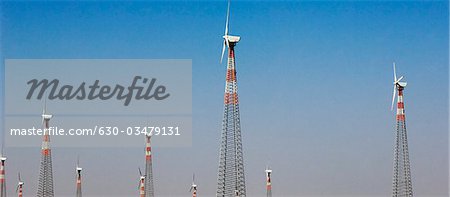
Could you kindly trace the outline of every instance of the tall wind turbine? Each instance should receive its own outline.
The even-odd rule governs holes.
[[[145,197],[154,197],[154,188],[152,164],[153,160],[152,159],[151,138],[152,136],[150,135],[145,135],[146,146],[145,149],[145,193]]]
[[[44,127],[44,131],[41,150],[41,159],[39,176],[38,187],[37,197],[53,197],[54,195],[53,179],[52,170],[52,160],[50,144],[50,135],[48,130],[49,128],[49,121],[53,116],[47,113],[46,108],[46,99],[44,102],[44,106],[42,114],[42,122]]]
[[[23,187],[24,183],[21,179],[20,173],[18,173],[18,179],[19,181],[16,189],[16,193],[18,193],[18,197],[22,197],[23,195]]]
[[[391,106],[391,110],[393,110],[394,103],[396,94],[398,91],[397,98],[396,127],[396,133],[394,153],[393,185],[393,190],[392,197],[411,197],[413,196],[411,175],[408,145],[407,136],[404,105],[403,96],[403,91],[407,84],[407,82],[400,81],[403,79],[403,76],[397,78],[396,72],[395,63],[393,63],[394,77],[394,81],[393,83],[394,87],[392,101]]]
[[[237,89],[237,83],[235,59],[235,53],[234,46],[240,41],[240,37],[238,36],[229,35],[230,0],[228,1],[227,14],[222,52],[221,61],[222,61],[226,48],[228,48],[228,55],[224,103],[224,113],[222,125],[221,142],[219,156],[218,181],[216,197],[226,197],[235,196],[242,197],[246,196],[243,153],[241,132],[240,119],[239,105]]]
[[[193,174],[192,183],[192,184],[189,191],[192,192],[192,197],[197,197],[197,185],[195,183],[195,174]]]

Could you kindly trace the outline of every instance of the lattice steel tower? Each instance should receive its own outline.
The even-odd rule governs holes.
[[[223,47],[222,52],[222,59],[227,45],[228,50],[228,58],[224,103],[224,114],[222,126],[219,166],[218,173],[218,184],[216,196],[219,197],[233,197],[237,196],[242,197],[246,196],[246,191],[244,171],[243,150],[242,145],[240,119],[238,95],[237,90],[237,84],[234,47],[239,41],[241,37],[228,35],[229,12],[230,8],[230,1],[228,1],[227,15]]]
[[[146,162],[145,171],[145,196],[148,197],[154,197],[153,179],[152,166],[152,160],[151,141],[151,135],[146,135],[146,139],[145,158]]]
[[[402,76],[397,79],[395,68],[395,63],[393,64],[394,72],[394,90],[392,100],[392,104],[391,108],[392,110],[397,90],[398,92],[397,99],[396,127],[396,130],[394,158],[393,181],[393,190],[392,197],[413,197],[412,185],[409,156],[407,136],[405,117],[404,103],[403,98],[403,91],[407,83],[400,80],[404,77]]]
[[[48,130],[49,126],[49,122],[52,117],[52,115],[47,114],[45,104],[44,109],[42,115],[42,121],[44,125],[44,131],[41,151],[41,155],[40,170],[37,195],[39,197],[53,197],[54,195],[53,181],[52,168],[52,163],[50,143],[50,135]]]

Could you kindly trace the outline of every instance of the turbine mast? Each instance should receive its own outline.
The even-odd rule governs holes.
[[[230,1],[228,1],[227,17],[225,29],[224,41],[222,51],[222,58],[226,47],[228,50],[227,70],[226,77],[224,101],[224,112],[222,125],[221,142],[219,156],[218,181],[216,197],[229,197],[231,196],[242,197],[246,196],[246,191],[244,169],[243,153],[241,132],[240,119],[239,105],[237,89],[237,83],[235,59],[235,53],[234,46],[240,41],[240,37],[229,35],[229,19]]]
[[[6,185],[5,168],[5,163],[7,158],[6,157],[3,153],[3,143],[2,145],[2,154],[0,158],[1,162],[0,167],[0,186],[1,190],[0,197],[6,197]]]
[[[412,180],[410,166],[409,154],[407,136],[404,105],[403,94],[404,89],[407,83],[399,81],[403,78],[403,76],[397,79],[395,71],[395,63],[394,66],[394,97],[395,95],[395,90],[398,92],[397,97],[396,127],[396,134],[394,150],[394,158],[393,181],[393,190],[392,197],[413,197]]]
[[[272,197],[272,186],[271,181],[272,181],[271,179],[272,171],[268,166],[265,171],[266,175],[266,191],[267,195],[265,196],[270,197]]]
[[[52,168],[52,161],[50,144],[49,123],[50,119],[54,116],[47,114],[46,109],[46,102],[45,102],[42,115],[42,119],[44,128],[43,141],[42,140],[41,154],[40,171],[39,175],[38,188],[37,197],[53,197],[54,195],[53,181]]]
[[[82,197],[82,188],[81,190],[82,182],[81,175],[82,169],[79,165],[79,159],[77,159],[76,174],[76,197]]]
[[[152,160],[151,141],[151,135],[146,135],[145,137],[146,141],[145,154],[145,163],[146,161],[145,170],[145,196],[148,197],[154,197],[153,175],[152,168]]]

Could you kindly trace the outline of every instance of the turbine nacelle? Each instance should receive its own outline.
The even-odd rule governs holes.
[[[236,43],[240,41],[240,37],[239,36],[225,35],[223,37],[226,43],[227,42]],[[226,45],[229,47],[229,44]]]
[[[52,115],[46,114],[42,114],[43,121],[44,120],[49,120],[54,116]]]

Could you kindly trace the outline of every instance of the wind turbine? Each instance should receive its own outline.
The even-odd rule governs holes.
[[[230,0],[228,0],[228,5],[227,12],[226,23],[224,37],[223,35],[224,40],[222,50],[220,63],[222,63],[223,57],[225,52],[225,48],[228,47],[229,49],[230,45],[230,42],[235,43],[239,42],[240,38],[241,37],[237,36],[228,35],[229,29],[229,24],[230,6]]]
[[[18,193],[18,197],[22,197],[23,193],[23,187],[24,183],[21,179],[20,172],[18,174],[18,179],[19,181],[16,189],[16,193]]]
[[[192,184],[190,188],[189,192],[192,192],[192,196],[195,197],[197,196],[197,185],[195,183],[195,174],[193,174],[192,180]]]
[[[403,76],[401,76],[401,77],[397,79],[396,70],[395,61],[393,64],[394,79],[394,83],[393,81],[394,86],[392,100],[391,107],[391,111],[393,110],[395,99],[397,89],[401,87],[406,87],[407,83],[408,82],[402,82]]]
[[[76,173],[77,173],[76,176],[76,186],[77,190],[76,193],[76,197],[82,197],[81,183],[82,179],[81,181],[81,175],[82,169],[79,165],[79,156],[77,156]]]
[[[145,175],[142,175],[142,173],[140,169],[141,168],[138,168],[140,176],[139,184],[138,186],[140,197],[145,197],[145,177],[146,179]]]

